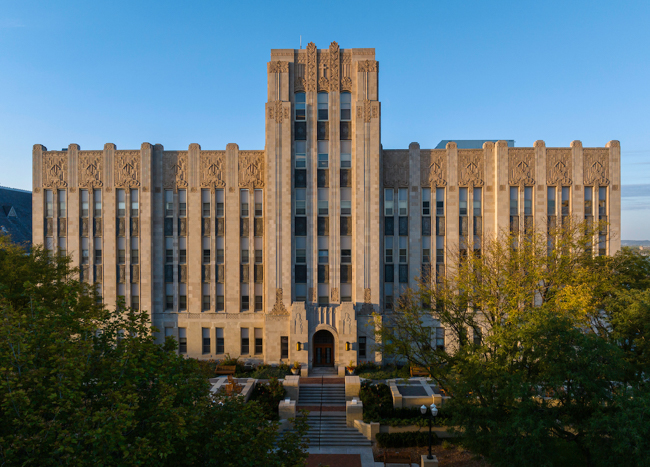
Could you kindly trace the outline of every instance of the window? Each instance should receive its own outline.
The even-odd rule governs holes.
[[[568,216],[570,213],[570,188],[571,187],[567,186],[566,187],[562,187],[561,196],[561,215],[564,216]]]
[[[518,194],[519,188],[517,187],[510,187],[510,216],[519,216],[518,198]]]
[[[281,359],[288,359],[289,357],[289,340],[288,336],[281,336]]]
[[[599,187],[598,191],[599,195],[598,208],[598,212],[599,216],[606,216],[607,214],[607,188],[605,187]]]
[[[187,191],[185,190],[180,190],[178,191],[179,199],[179,217],[186,217],[187,213]]]
[[[548,187],[547,190],[547,215],[552,216],[556,215],[556,188],[554,187]]]
[[[204,189],[202,191],[201,189],[202,205],[202,217],[206,218],[211,216],[211,212],[210,205],[210,190]]]
[[[82,255],[81,263],[85,265],[89,264],[89,239],[85,237],[81,239],[81,243]]]
[[[174,213],[173,196],[173,191],[171,190],[165,190],[165,217],[173,217]]]
[[[187,343],[186,328],[178,328],[179,336],[179,353],[187,353]]]
[[[116,190],[117,208],[117,216],[120,217],[125,217],[126,213],[126,197],[125,190],[121,189]]]
[[[319,257],[319,264],[329,264],[328,251],[328,249],[319,249],[319,253],[318,251]]]
[[[328,189],[324,188],[318,188],[318,216],[328,216]]]
[[[424,236],[423,238],[422,236],[422,262],[425,263],[430,263],[431,240],[431,237],[428,236]]]
[[[94,247],[95,251],[94,262],[96,264],[101,264],[102,262],[102,246],[101,239],[99,238],[95,238],[94,241]]]
[[[202,328],[202,352],[203,354],[207,354],[211,353],[210,333],[210,329],[208,328]]]
[[[306,237],[295,237],[296,247],[296,260],[295,258],[296,263],[301,264],[306,263]]]
[[[295,168],[301,169],[306,167],[306,141],[295,141]]]
[[[302,216],[306,215],[306,189],[295,189],[295,215]]]
[[[126,239],[122,237],[118,239],[118,245],[117,256],[118,264],[125,264],[126,260],[125,247],[125,243]]]
[[[352,284],[350,283],[342,283],[341,286],[341,302],[351,302],[352,300]]]
[[[532,207],[533,187],[529,186],[525,187],[524,188],[524,215],[527,216],[532,216]]]
[[[306,121],[306,97],[305,93],[295,93],[295,121]]]
[[[169,264],[173,263],[174,259],[173,248],[173,238],[169,237],[165,238],[165,260],[166,264]]]
[[[46,218],[52,218],[53,216],[53,194],[52,190],[45,190],[46,213]]]
[[[139,191],[136,189],[132,189],[130,193],[131,201],[131,217],[138,217],[139,213]]]
[[[384,288],[384,292],[385,294],[384,299],[384,303],[385,309],[390,310],[394,309],[393,308],[393,283],[385,283]]]
[[[398,198],[399,216],[408,216],[408,188],[399,188],[398,193]]]
[[[244,283],[245,284],[241,284],[241,311],[249,311],[250,306],[249,299],[249,285]]]
[[[385,237],[385,263],[393,263],[393,243],[394,237],[390,236],[392,237]]]
[[[81,218],[87,218],[89,215],[89,194],[88,190],[80,190],[81,213]]]
[[[210,286],[210,284],[202,284],[202,311],[209,311],[211,307]]]
[[[224,284],[217,284],[217,288],[216,307],[217,311],[223,311],[224,309]]]
[[[351,216],[351,188],[343,187],[345,188],[340,188],[341,208],[341,216]]]
[[[179,263],[181,264],[185,264],[187,259],[187,238],[185,237],[180,237],[179,240]]]
[[[63,218],[65,218],[67,209],[66,208],[66,191],[64,190],[58,190],[58,217]]]
[[[329,160],[328,141],[318,141],[317,148],[318,146],[318,168],[322,169],[323,168],[329,168]]]
[[[172,311],[174,308],[174,302],[173,285],[168,283],[165,288],[166,289],[165,302],[165,309],[168,311]]]
[[[366,337],[364,336],[359,336],[358,339],[358,353],[360,358],[366,358]]]
[[[445,192],[444,188],[436,188],[436,216],[443,216],[445,215],[444,208],[444,204]]]
[[[101,190],[94,190],[93,192],[94,206],[94,217],[98,217],[97,218],[101,217],[102,205],[102,194]]]
[[[351,121],[351,93],[347,92],[342,92],[340,95],[340,106],[341,104],[340,117],[341,121]]]
[[[59,249],[58,251],[60,256],[65,256],[67,253],[67,249],[66,238],[62,238],[59,238]]]
[[[399,237],[399,260],[400,264],[406,264],[408,261],[408,237]]]
[[[257,295],[257,291],[256,290],[255,301],[255,311],[262,311],[263,309],[263,296],[261,295]],[[256,288],[257,286],[262,284],[256,284]]]
[[[217,241],[216,244],[217,248],[216,255],[216,261],[219,265],[220,264],[224,263],[224,237],[217,237]]]
[[[482,216],[482,188],[478,187],[473,189],[473,216],[478,217]]]
[[[296,301],[301,302],[306,302],[307,300],[307,289],[306,284],[302,284],[296,283],[295,286],[295,291]]]
[[[225,198],[224,191],[223,189],[220,189],[216,190],[216,205],[217,203],[216,216],[219,217],[223,217],[224,215],[224,202]]]
[[[430,216],[431,214],[431,189],[429,188],[422,188],[422,216]]]
[[[250,354],[249,341],[249,329],[247,328],[241,328],[241,352],[239,352],[243,355]]]
[[[463,187],[459,188],[459,214],[461,217],[469,215],[468,214],[468,190],[466,187]]]
[[[247,189],[240,190],[241,217],[245,218],[249,217],[249,190]]]
[[[205,237],[202,241],[203,245],[203,264],[209,264],[211,259],[210,242],[210,238]]]
[[[444,263],[444,237],[442,236],[437,236],[436,239],[436,263],[439,264]]]
[[[259,264],[263,262],[263,238],[259,237],[255,239],[255,263]]]
[[[438,328],[435,328],[436,332],[436,348],[444,351],[445,347],[445,328],[440,327],[436,327]]]
[[[223,354],[225,351],[224,333],[224,329],[222,328],[216,328],[216,353],[219,354]]]
[[[340,156],[340,164],[341,168],[351,168],[351,141],[341,141]]]
[[[321,92],[323,93],[318,93],[317,99],[318,121],[328,121],[328,93]]]
[[[263,196],[262,190],[256,189],[254,191],[255,210],[254,215],[256,217],[262,217],[263,215]]]
[[[394,189],[384,189],[384,208],[386,217],[390,217],[394,216]]]
[[[256,328],[254,329],[255,341],[255,354],[258,355],[263,353],[263,330],[260,328]]]
[[[344,264],[351,264],[351,249],[342,249],[341,252],[341,263]]]
[[[186,284],[180,284],[179,287],[179,311],[186,311],[187,307],[187,305]]]
[[[593,187],[584,187],[584,213],[585,217],[589,217],[593,215],[593,199],[592,201],[593,193]]]
[[[131,240],[131,264],[138,264],[139,262],[139,249],[138,240],[136,237],[132,237]]]
[[[249,262],[249,239],[244,237],[245,238],[241,238],[241,264],[248,264]]]

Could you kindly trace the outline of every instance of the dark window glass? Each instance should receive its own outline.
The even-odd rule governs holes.
[[[305,188],[307,185],[307,180],[306,169],[295,169],[294,172],[294,186],[297,188]]]
[[[387,282],[394,282],[394,265],[390,264],[391,265],[385,265],[385,277],[384,281]]]
[[[402,216],[400,217],[399,218],[399,235],[402,236],[408,236],[408,217]]]
[[[294,122],[294,136],[295,140],[306,140],[306,122],[302,121],[304,122]]]
[[[284,359],[288,359],[289,357],[289,341],[288,336],[281,336],[281,358]]]
[[[296,265],[294,266],[295,270],[295,283],[299,283],[304,284],[307,282],[307,266],[305,265]]]
[[[295,236],[306,236],[307,234],[307,218],[305,217],[296,217],[294,218],[295,226]]]
[[[393,236],[394,234],[394,217],[385,217],[385,222],[384,235],[387,236]]]
[[[399,265],[399,282],[402,283],[408,283],[408,265]]]
[[[362,336],[358,337],[358,353],[360,358],[366,358],[366,337]]]

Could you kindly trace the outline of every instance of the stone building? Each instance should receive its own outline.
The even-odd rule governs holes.
[[[600,148],[583,148],[579,140],[564,148],[547,148],[542,140],[528,148],[513,147],[506,140],[469,145],[449,141],[441,149],[422,149],[416,142],[403,149],[381,148],[381,109],[378,92],[378,66],[373,49],[340,49],[336,42],[319,51],[312,42],[306,49],[273,49],[267,68],[266,137],[264,149],[246,150],[229,143],[224,150],[205,150],[195,143],[186,150],[166,150],[162,145],[145,143],[137,150],[121,150],[107,143],[102,150],[82,150],[75,143],[61,151],[50,151],[38,144],[33,149],[33,242],[69,252],[86,280],[95,282],[107,306],[114,306],[119,295],[130,305],[148,310],[160,335],[177,337],[180,352],[199,358],[219,358],[227,354],[274,363],[299,361],[313,366],[381,359],[379,349],[373,345],[372,313],[389,311],[404,288],[415,285],[423,270],[443,274],[448,250],[481,247],[482,240],[502,228],[525,229],[543,226],[556,217],[584,215],[608,219],[611,228],[598,242],[599,254],[614,253],[620,246],[620,146],[615,140]],[[438,329],[435,338],[444,345],[444,329]]]

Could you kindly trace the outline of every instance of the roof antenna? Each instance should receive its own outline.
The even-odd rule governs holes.
[[[300,46],[299,46],[301,50],[302,48],[302,44],[301,46],[302,42],[302,39],[301,41],[302,37],[300,34]]]

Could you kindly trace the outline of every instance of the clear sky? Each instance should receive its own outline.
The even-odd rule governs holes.
[[[272,48],[298,48],[301,34],[303,47],[312,40],[321,49],[335,39],[342,48],[374,47],[380,64],[380,99],[382,103],[382,141],[384,148],[406,148],[413,140],[430,149],[443,139],[514,139],[516,146],[530,146],[540,138],[549,146],[568,146],[572,140],[581,140],[584,146],[604,146],[610,139],[620,140],[622,149],[623,239],[650,239],[650,1],[426,1],[422,2],[338,1],[317,2],[257,1],[60,1],[0,0],[0,185],[31,189],[31,148],[36,142],[57,150],[76,142],[83,149],[100,149],[109,141],[121,149],[139,148],[142,142],[160,143],[169,149],[186,149],[190,143],[199,143],[205,149],[223,149],[231,141],[246,149],[264,148],[264,104],[266,100],[266,66]]]

